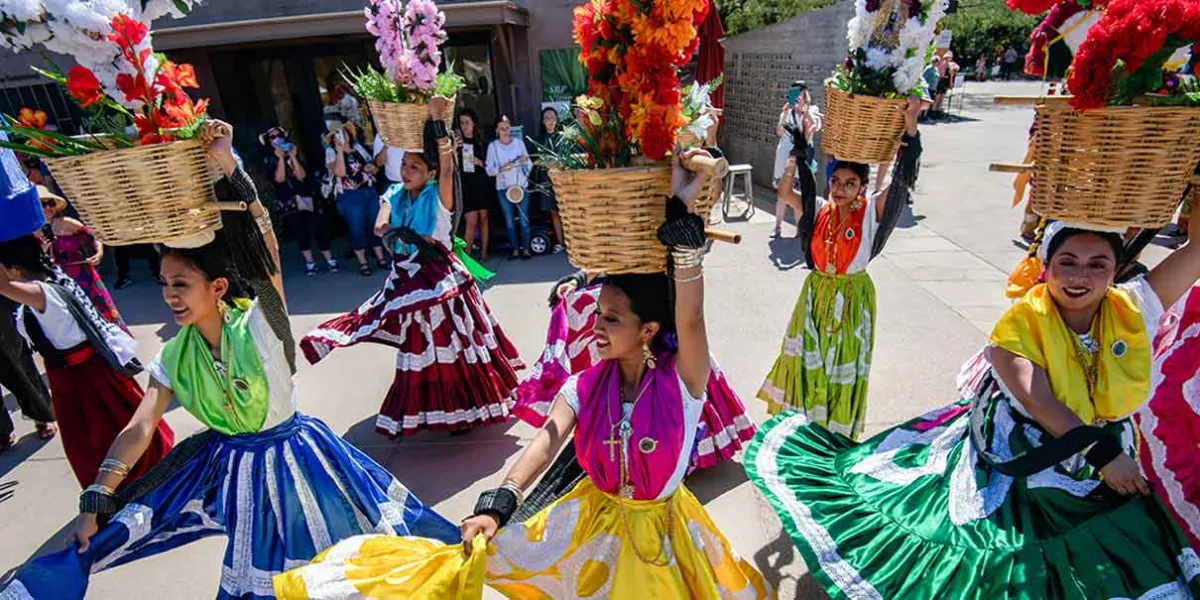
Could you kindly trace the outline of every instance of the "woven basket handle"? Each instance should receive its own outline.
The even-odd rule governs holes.
[[[704,232],[706,237],[713,240],[736,245],[741,243],[742,239],[742,235],[738,233],[711,228],[706,228]]]

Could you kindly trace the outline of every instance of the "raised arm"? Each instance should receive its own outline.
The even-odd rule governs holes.
[[[673,162],[673,192],[686,208],[681,212],[679,201],[671,200],[667,212],[667,222],[659,232],[659,240],[671,246],[674,266],[675,304],[675,321],[679,342],[676,367],[691,396],[700,399],[706,388],[710,372],[710,361],[704,311],[704,287],[702,263],[705,243],[703,218],[691,213],[693,203],[704,185],[704,176],[690,173],[681,166],[680,155],[676,152]],[[687,154],[704,153],[698,149],[692,149]]]
[[[280,149],[276,148],[274,153],[277,159],[276,166],[273,176],[275,183],[281,184],[285,182],[287,178],[286,167],[287,169],[287,157]]]
[[[99,513],[109,514],[116,509],[113,492],[124,480],[130,468],[138,462],[152,441],[157,427],[170,403],[172,391],[153,381],[130,421],[114,440],[94,484],[86,489],[81,497],[80,513],[68,538],[68,542],[73,541],[78,544],[78,552],[83,553],[88,549],[92,535],[98,530],[97,518]]]
[[[245,202],[250,213],[258,222],[268,249],[275,264],[276,273],[271,280],[281,299],[285,299],[278,242],[271,224],[269,214],[259,199],[256,188],[251,178],[238,163],[233,153],[232,144],[232,126],[216,119],[210,119],[206,122],[203,137],[207,142],[209,154],[216,162],[230,185],[235,201]]]
[[[1147,274],[1147,280],[1166,308],[1173,306],[1200,278],[1200,235],[1198,226],[1192,226],[1189,231],[1189,240],[1187,244],[1173,252]]]
[[[923,150],[917,122],[922,106],[921,100],[910,98],[905,114],[906,128],[901,140],[901,148],[898,156],[893,165],[891,183],[881,191],[882,201],[876,201],[875,209],[878,226],[872,245],[872,257],[877,256],[882,250],[898,222],[908,202],[912,188],[915,184],[917,168]]]
[[[449,137],[443,137],[438,140],[439,162],[438,178],[439,192],[439,198],[443,206],[453,214],[455,206],[454,184],[455,180],[455,145]]]

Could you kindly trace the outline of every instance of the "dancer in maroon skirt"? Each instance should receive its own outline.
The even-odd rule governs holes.
[[[0,294],[22,305],[17,314],[18,329],[45,361],[51,394],[65,453],[81,487],[95,481],[106,453],[119,432],[126,426],[144,396],[143,390],[132,376],[142,369],[135,356],[136,342],[128,333],[100,316],[90,299],[74,281],[51,263],[39,238],[29,235],[0,243]],[[147,449],[126,480],[131,481],[157,463],[171,449],[174,432],[164,423],[159,423]]]
[[[391,437],[412,434],[423,428],[465,432],[477,426],[507,421],[517,380],[516,370],[523,367],[516,350],[491,313],[470,273],[452,252],[451,211],[454,202],[453,177],[438,178],[438,172],[453,173],[454,148],[444,131],[434,131],[435,120],[426,124],[426,147],[423,153],[407,152],[402,164],[402,184],[396,184],[385,194],[378,221],[377,231],[394,230],[403,241],[396,244],[394,265],[383,287],[356,310],[323,324],[303,338],[301,346],[310,363],[319,361],[334,349],[368,341],[398,348],[396,375],[375,422],[377,431]]]

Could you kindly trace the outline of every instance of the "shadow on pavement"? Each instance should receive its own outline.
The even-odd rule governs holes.
[[[911,205],[905,208],[897,223],[896,227],[900,229],[908,229],[916,226],[927,217],[920,215],[915,214]]]
[[[779,590],[781,583],[785,577],[782,571],[784,567],[791,565],[797,561],[796,550],[786,532],[781,531],[775,539],[758,550],[753,557],[754,565],[763,575],[766,580],[775,590]],[[797,593],[800,587],[799,582],[797,586]],[[797,598],[804,597],[797,594]]]
[[[20,564],[15,566],[0,576],[0,588],[10,580],[20,568],[29,562],[44,555],[60,551],[65,548],[65,540],[67,536],[74,524],[74,519],[71,519],[56,532],[50,536],[24,561]]]
[[[712,468],[698,471],[687,477],[686,482],[687,489],[703,504],[707,504],[725,493],[736,488],[749,481],[741,464],[734,461],[724,461]]]
[[[452,436],[442,431],[426,431],[391,442],[374,431],[374,415],[351,427],[342,437],[360,450],[368,446],[378,447],[382,443],[394,444],[395,448],[388,461],[380,463],[427,505],[435,505],[468,488],[480,480],[493,475],[502,470],[510,457],[522,449],[517,436],[509,434],[510,428],[517,425],[516,421],[477,428],[464,435]]]
[[[781,271],[788,271],[795,268],[806,266],[800,247],[800,241],[792,236],[779,236],[771,239],[769,243],[769,258],[774,266]]]

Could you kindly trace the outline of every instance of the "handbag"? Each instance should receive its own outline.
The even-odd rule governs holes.
[[[513,204],[519,204],[525,199],[525,189],[518,185],[514,185],[507,188],[505,192],[505,196],[508,201]]]

